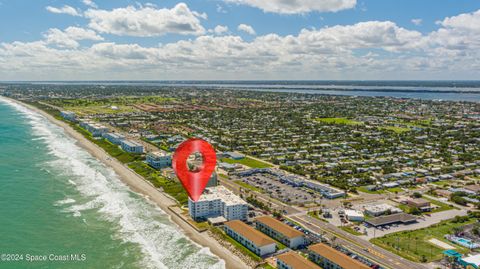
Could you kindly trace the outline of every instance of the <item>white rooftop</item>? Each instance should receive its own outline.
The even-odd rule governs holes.
[[[367,210],[373,212],[379,212],[386,211],[390,209],[392,212],[401,210],[391,205],[384,203],[382,204],[377,204],[369,205],[365,206],[365,210]]]
[[[215,186],[217,187],[213,187],[207,188],[204,194],[203,193],[198,201],[199,202],[206,201],[221,200],[227,205],[247,204],[245,201],[223,186]]]
[[[472,264],[476,264],[474,265],[479,266],[480,264],[480,254],[472,256],[470,256],[466,258],[462,258],[462,260],[466,262]]]
[[[150,156],[158,158],[160,157],[169,156],[170,154],[165,153],[167,152],[159,151],[154,151],[156,152],[152,152],[148,153]]]
[[[344,210],[345,215],[353,217],[362,217],[364,216],[363,213],[360,212],[356,210],[351,210],[348,209]]]

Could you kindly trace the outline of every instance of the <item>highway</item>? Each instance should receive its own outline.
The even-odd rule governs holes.
[[[310,230],[321,235],[330,235],[329,238],[335,237],[335,243],[343,246],[351,251],[372,261],[386,268],[402,269],[406,268],[413,269],[423,269],[428,268],[422,265],[405,259],[397,255],[378,247],[371,243],[348,233],[330,224],[304,214],[300,215],[295,215],[289,216],[289,218],[299,223]]]
[[[293,206],[285,204],[268,196],[269,195],[251,191],[248,192],[255,194],[257,200],[272,204],[272,209],[283,210],[287,211],[284,215],[298,223],[313,232],[330,238],[335,237],[335,243],[341,245],[357,255],[362,256],[380,265],[385,268],[398,269],[424,269],[428,267],[405,259],[395,254],[378,247],[367,241],[342,230],[331,224],[322,221],[307,215],[305,211]],[[246,194],[240,190],[245,189],[231,180],[218,178],[220,183],[237,194]]]

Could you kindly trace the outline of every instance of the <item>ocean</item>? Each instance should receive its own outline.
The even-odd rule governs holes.
[[[167,214],[143,197],[131,191],[118,177],[112,169],[106,166],[75,144],[75,140],[66,135],[62,129],[36,113],[0,97],[0,255],[0,268],[225,268],[224,261],[211,254],[209,250],[190,241],[169,218]]]

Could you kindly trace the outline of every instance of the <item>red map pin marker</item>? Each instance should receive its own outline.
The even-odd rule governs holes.
[[[198,201],[210,178],[216,166],[216,153],[213,147],[207,142],[201,139],[189,139],[179,145],[173,156],[172,162],[172,166],[177,176],[190,197],[194,201]],[[199,152],[202,156],[203,162],[197,171],[190,171],[187,164],[187,160],[191,154],[197,152]]]

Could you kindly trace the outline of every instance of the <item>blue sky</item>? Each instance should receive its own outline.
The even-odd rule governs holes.
[[[477,79],[479,74],[480,18],[480,1],[466,0],[290,0],[238,0],[150,1],[14,0],[0,0],[0,80],[127,79]]]

